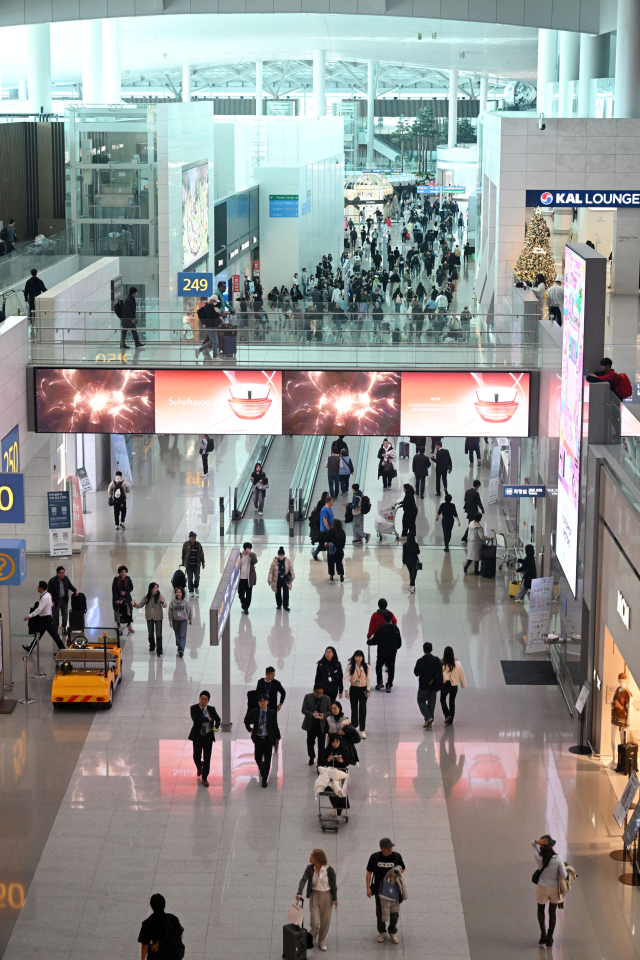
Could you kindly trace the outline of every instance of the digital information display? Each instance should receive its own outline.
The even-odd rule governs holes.
[[[562,369],[562,377],[560,407],[560,423],[556,552],[572,592],[576,596],[579,519],[580,468],[583,409],[583,365],[586,262],[568,246],[565,251]]]
[[[40,433],[106,433],[110,434],[141,433],[153,434],[155,430],[154,399],[154,372],[149,370],[105,369],[47,369],[35,370],[36,408],[36,430]]]
[[[299,195],[269,195],[269,218],[297,218],[299,215]]]

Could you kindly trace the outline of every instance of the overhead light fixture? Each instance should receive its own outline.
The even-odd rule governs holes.
[[[432,40],[437,40],[437,32],[432,32],[431,36]]]

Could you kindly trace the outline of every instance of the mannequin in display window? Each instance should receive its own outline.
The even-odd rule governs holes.
[[[617,765],[617,748],[618,740],[622,743],[626,742],[626,731],[630,728],[633,709],[632,696],[628,687],[628,676],[623,672],[618,675],[618,684],[611,705],[611,737],[612,759],[610,767],[614,769]]]

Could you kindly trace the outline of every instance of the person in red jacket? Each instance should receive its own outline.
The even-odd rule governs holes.
[[[611,389],[615,392],[616,387],[619,375],[614,371],[611,358],[605,357],[599,362],[602,369],[598,372],[587,376],[588,382],[601,382],[606,381],[610,383]]]
[[[382,598],[378,602],[378,609],[373,614],[370,620],[369,628],[367,636],[367,640],[370,640],[381,625],[386,622],[384,618],[384,613],[387,609],[388,605],[386,599]],[[392,623],[397,625],[397,619],[392,613]]]

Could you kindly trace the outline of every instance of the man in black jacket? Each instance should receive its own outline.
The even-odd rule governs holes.
[[[52,612],[53,624],[56,631],[61,627],[62,634],[66,633],[68,618],[68,614],[69,592],[76,594],[77,590],[72,584],[67,576],[63,566],[56,567],[56,576],[51,578],[47,585],[47,589],[51,596],[54,604]]]
[[[199,696],[199,703],[191,706],[190,711],[192,722],[192,727],[188,739],[193,742],[193,755],[198,777],[202,777],[202,783],[205,788],[209,786],[208,779],[213,742],[215,741],[215,732],[220,726],[221,721],[214,707],[209,704],[210,692],[204,689]]]
[[[37,271],[35,268],[31,270],[31,276],[26,282],[24,290],[24,298],[29,307],[29,316],[33,316],[35,311],[35,298],[47,290],[45,284],[37,275]]]
[[[271,764],[273,749],[277,746],[278,736],[277,716],[276,712],[268,707],[269,701],[267,694],[262,694],[258,700],[258,707],[248,712],[245,718],[245,727],[251,734],[251,738],[254,743],[255,751],[255,759],[261,775],[262,787],[266,789]]]
[[[136,324],[136,300],[137,288],[130,287],[128,296],[123,301],[123,307],[121,319],[121,349],[125,349],[128,330],[132,331],[135,348],[139,349],[142,345],[138,335]]]
[[[465,437],[465,453],[468,453],[470,466],[473,466],[473,456],[475,452],[478,465],[481,459],[480,450],[480,437]]]
[[[464,511],[468,521],[468,526],[460,542],[467,542],[468,538],[469,523],[479,514],[484,514],[484,508],[482,504],[479,492],[481,482],[477,479],[473,481],[473,486],[465,491],[464,500]]]
[[[433,725],[437,695],[442,686],[442,661],[431,653],[433,648],[431,642],[424,642],[423,647],[424,655],[415,662],[414,673],[419,679],[418,704],[425,721],[423,725],[427,729]]]
[[[304,716],[302,728],[307,734],[307,747],[309,759],[309,767],[314,765],[316,753],[316,743],[317,741],[318,760],[320,760],[324,747],[326,724],[326,719],[331,711],[331,699],[325,694],[322,686],[316,686],[311,694],[305,694],[301,711]]]
[[[383,613],[384,622],[376,631],[372,638],[366,641],[368,646],[377,645],[376,674],[376,685],[375,689],[379,690],[383,688],[383,667],[387,667],[388,672],[386,686],[387,693],[392,689],[395,672],[395,663],[397,651],[402,644],[399,628],[393,622],[393,614],[387,608]]]
[[[425,483],[429,471],[430,463],[429,457],[425,454],[425,450],[424,446],[419,446],[413,460],[412,467],[416,482],[416,494],[422,499],[424,499]]]
[[[258,695],[266,694],[269,702],[269,708],[275,711],[279,711],[284,703],[286,696],[286,692],[280,681],[275,679],[276,669],[270,665],[265,672],[265,677],[258,680],[256,691]]]
[[[435,454],[432,459],[436,467],[436,495],[440,497],[441,493],[440,487],[441,481],[444,488],[444,492],[447,493],[447,476],[452,470],[452,461],[448,450],[442,447],[441,441],[435,444]]]

